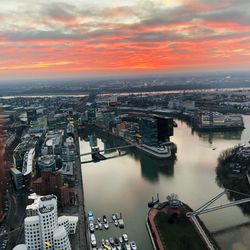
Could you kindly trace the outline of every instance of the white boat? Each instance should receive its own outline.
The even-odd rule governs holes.
[[[111,236],[109,239],[109,243],[112,245],[114,245],[114,240]]]
[[[114,222],[117,218],[115,214],[112,214],[112,219]]]
[[[91,243],[92,247],[96,247],[96,238],[94,234],[92,234],[90,235]]]
[[[123,241],[122,237],[119,237],[119,242],[122,243]]]
[[[118,227],[118,221],[117,218],[114,222],[116,227]]]
[[[118,220],[119,228],[124,228],[124,223],[123,219],[120,219]]]
[[[95,229],[98,230],[98,224],[95,224]]]
[[[106,223],[107,223],[107,218],[104,214],[103,218],[103,222]]]
[[[105,223],[104,224],[104,228],[107,229],[109,228],[109,223],[107,222]]]
[[[121,250],[122,249],[120,245],[117,245],[116,248],[117,250]]]
[[[133,250],[137,250],[137,246],[135,242],[133,241],[132,240],[130,244],[132,249]]]
[[[95,228],[93,222],[90,222],[89,227],[90,232],[93,233]]]
[[[123,234],[122,237],[124,242],[128,242],[128,238],[127,234]]]
[[[125,245],[127,250],[131,250],[131,247],[129,243],[127,242]]]
[[[89,211],[87,215],[89,223],[90,222],[92,222],[90,221],[94,222],[94,216],[92,211]]]
[[[99,230],[102,230],[103,228],[102,223],[100,222],[98,222],[98,226]]]

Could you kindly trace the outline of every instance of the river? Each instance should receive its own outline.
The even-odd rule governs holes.
[[[170,139],[177,144],[177,158],[175,162],[171,162],[161,163],[146,156],[142,153],[136,151],[120,157],[110,159],[96,163],[88,163],[82,165],[83,180],[86,211],[90,210],[93,211],[95,216],[100,217],[105,214],[110,217],[113,212],[121,212],[125,223],[125,229],[118,229],[113,226],[107,231],[103,230],[96,234],[98,241],[102,238],[116,237],[121,236],[124,232],[128,234],[130,240],[135,240],[139,248],[143,250],[151,250],[152,246],[145,225],[146,214],[148,210],[147,203],[153,195],[160,194],[160,200],[165,200],[167,195],[174,193],[178,195],[179,199],[186,203],[194,209],[199,207],[224,190],[219,187],[216,181],[216,174],[215,170],[219,154],[224,150],[235,145],[244,143],[247,144],[250,138],[250,116],[244,116],[244,120],[246,129],[242,132],[208,133],[199,134],[192,131],[190,127],[184,122],[176,120],[178,126],[174,131],[174,136]],[[206,214],[201,216],[201,218],[209,230],[213,232],[249,221],[249,217],[244,215],[238,206],[229,208]],[[224,233],[224,235],[216,234],[216,239],[223,250],[236,249],[236,241],[240,241],[240,237],[234,238]],[[81,153],[90,151],[89,142],[80,138],[80,149]],[[97,139],[99,149],[104,148],[104,140]],[[225,196],[215,204],[221,204],[228,201]],[[90,158],[85,156],[82,160],[87,160]],[[238,234],[241,234],[242,229],[238,229]],[[106,139],[105,144],[110,142]]]

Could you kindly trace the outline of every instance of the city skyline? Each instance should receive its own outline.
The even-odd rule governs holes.
[[[14,0],[8,1],[2,0],[0,4],[0,42],[1,46],[0,57],[0,79],[19,79],[48,77],[97,76],[155,73],[164,73],[181,72],[247,70],[250,65],[250,36],[249,29],[250,23],[249,4],[247,0],[230,1],[196,0],[137,0],[117,1],[77,0],[73,2],[52,0],[48,2],[31,0],[27,1]]]

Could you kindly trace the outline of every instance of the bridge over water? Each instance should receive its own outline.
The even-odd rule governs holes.
[[[119,150],[124,149],[131,148],[136,146],[136,144],[128,144],[130,145],[119,146],[111,148],[99,150],[97,150],[94,152],[89,152],[81,154],[79,155],[81,156],[92,155],[94,153],[101,153],[107,151]]]

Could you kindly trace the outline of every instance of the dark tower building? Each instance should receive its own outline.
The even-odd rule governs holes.
[[[31,122],[31,121],[35,121],[37,118],[36,110],[34,109],[30,109],[26,111],[27,113],[27,121],[29,125]]]
[[[155,119],[157,123],[157,127],[158,141],[161,142],[169,141],[169,137],[172,136],[173,136],[173,118],[167,118],[159,116],[154,116],[154,120]]]
[[[173,118],[167,118],[159,116],[154,116],[152,117],[146,117],[141,119],[139,124],[140,126],[140,131],[142,138],[142,143],[151,146],[156,146],[162,143],[169,141],[170,136],[173,136]]]

